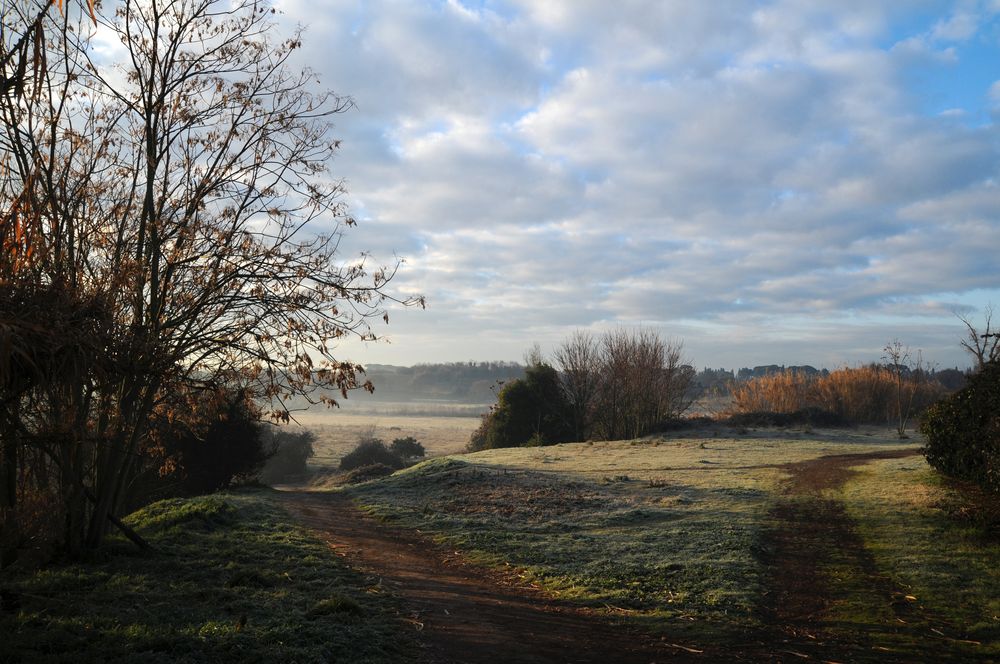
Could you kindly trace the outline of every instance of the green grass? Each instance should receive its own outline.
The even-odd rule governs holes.
[[[760,506],[756,496],[744,491],[738,500],[726,493],[671,486],[650,487],[648,482],[622,479],[594,482],[529,471],[499,473],[458,461],[429,463],[419,469],[368,487],[366,501],[386,497],[371,509],[383,517],[419,520],[420,526],[446,536],[451,544],[476,553],[485,561],[515,566],[559,595],[592,604],[631,608],[664,607],[681,614],[695,606],[720,612],[745,609],[746,586],[727,582],[736,578],[751,582],[755,572],[750,555],[754,533],[746,527]],[[409,500],[402,499],[409,489]]]
[[[748,439],[712,438],[669,440],[662,439],[495,450],[429,461],[384,479],[350,489],[363,506],[378,517],[428,532],[486,563],[512,567],[556,595],[582,604],[630,614],[644,622],[707,632],[757,627],[763,570],[758,556],[769,510],[785,472],[776,465],[830,454],[863,452],[897,447],[898,443],[858,434],[820,435],[810,441],[793,432],[772,435]]]
[[[369,512],[397,524],[426,531],[483,563],[510,568],[554,595],[704,644],[745,644],[763,641],[760,609],[768,576],[762,566],[772,507],[782,499],[783,464],[834,454],[859,453],[900,447],[899,441],[862,430],[845,432],[760,431],[738,438],[709,433],[693,437],[501,450],[431,460],[382,479],[347,489]],[[131,516],[129,522],[155,546],[156,554],[141,554],[124,540],[114,539],[89,562],[54,566],[37,573],[3,577],[3,590],[19,596],[20,609],[0,614],[0,662],[390,662],[420,659],[397,616],[395,600],[383,594],[377,581],[352,572],[317,539],[292,524],[268,491],[248,491],[157,503]],[[897,629],[897,615],[853,557],[832,555],[824,568],[833,602],[821,625],[848,640],[857,633],[855,654],[880,657],[868,644],[884,645],[919,660],[922,652],[961,660],[1000,660],[1000,544],[973,521],[960,519],[964,496],[929,470],[920,456],[867,463],[840,489],[823,496],[843,502],[879,578],[915,599],[898,598],[918,608],[908,627]]]
[[[858,474],[843,488],[842,497],[880,571],[910,595],[920,614],[917,619],[927,624],[928,636],[950,643],[958,650],[993,660],[1000,658],[1000,542],[995,531],[991,534],[974,521],[961,518],[963,508],[969,504],[969,497],[931,471],[921,457],[877,462],[858,469]],[[847,623],[857,619],[849,610],[840,617]]]
[[[4,634],[0,662],[301,662],[391,662],[416,659],[396,617],[394,601],[379,592],[376,582],[351,571],[320,542],[303,529],[289,524],[289,517],[275,505],[269,491],[247,491],[156,503],[132,515],[127,521],[156,547],[153,554],[141,554],[125,541],[113,539],[88,562],[53,566],[36,573],[3,578],[4,589],[19,596],[20,610],[0,614],[0,633]]]
[[[383,479],[349,489],[357,501],[378,517],[427,532],[487,564],[509,566],[557,596],[618,615],[673,636],[683,635],[705,644],[760,642],[769,628],[760,621],[768,575],[762,567],[775,507],[784,500],[785,464],[826,456],[915,447],[920,439],[901,442],[888,434],[873,435],[871,430],[808,432],[760,431],[735,439],[707,433],[696,439],[662,439],[495,450],[430,461]],[[815,620],[817,657],[822,655],[824,639],[834,638],[848,660],[1000,661],[1000,541],[974,521],[959,518],[969,497],[940,479],[919,456],[867,463],[839,489],[791,498],[808,503],[821,498],[842,502],[849,519],[847,535],[862,547],[842,546],[832,538],[817,555],[829,609]]]

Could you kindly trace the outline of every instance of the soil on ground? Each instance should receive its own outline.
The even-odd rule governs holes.
[[[611,662],[646,664],[659,661],[689,661],[681,644],[670,646],[649,635],[611,623],[602,616],[552,600],[536,588],[523,582],[515,572],[494,571],[467,562],[461,554],[435,543],[420,532],[386,525],[364,515],[343,493],[285,492],[283,498],[286,508],[304,524],[320,533],[334,552],[346,558],[351,565],[372,576],[372,582],[401,599],[405,607],[402,618],[417,630],[425,651],[416,659],[437,663],[494,664],[498,662],[607,664]]]
[[[784,466],[789,475],[784,494],[770,514],[763,555],[767,588],[759,615],[766,628],[747,635],[741,643],[692,644],[666,636],[655,636],[610,620],[607,616],[547,596],[539,589],[523,581],[516,572],[490,569],[470,563],[459,553],[436,543],[419,531],[390,526],[365,515],[343,494],[336,492],[287,491],[282,494],[286,508],[309,527],[315,529],[351,565],[371,575],[371,583],[400,598],[404,620],[416,630],[424,651],[414,656],[416,661],[477,664],[490,662],[559,663],[739,662],[862,661],[896,662],[949,661],[948,641],[957,631],[927,614],[911,596],[879,571],[841,503],[824,492],[841,486],[852,474],[851,468],[877,459],[896,458],[920,453],[916,449],[825,457]],[[893,633],[910,633],[915,638],[891,640],[886,647],[884,624],[845,635],[845,625],[832,624],[825,616],[832,603],[857,586],[874,613],[890,613]],[[896,642],[924,644],[918,650],[897,647]],[[843,579],[852,588],[837,587]]]

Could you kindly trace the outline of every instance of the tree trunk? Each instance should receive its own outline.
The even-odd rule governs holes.
[[[2,451],[2,467],[0,477],[0,530],[0,569],[4,569],[16,561],[20,537],[17,515],[17,481],[18,459],[17,439],[13,432],[8,427],[4,433]]]

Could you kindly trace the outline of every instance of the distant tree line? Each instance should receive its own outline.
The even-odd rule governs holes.
[[[653,331],[617,329],[597,337],[585,332],[576,332],[555,351],[551,365],[536,351],[530,354],[524,377],[504,384],[498,393],[496,404],[485,414],[469,445],[472,450],[529,445],[543,445],[576,440],[633,438],[647,434],[666,422],[681,415],[691,404],[694,369],[682,360],[682,344],[666,341]]]
[[[411,367],[376,364],[365,366],[366,377],[375,385],[374,393],[365,396],[361,402],[393,402],[406,403],[426,401],[460,404],[481,404],[496,401],[498,386],[519,378],[525,378],[527,367],[523,363],[507,361],[486,361],[480,362],[429,363],[415,365]],[[695,374],[688,387],[689,396],[696,398],[706,394],[728,396],[734,384],[778,373],[790,372],[802,375],[821,377],[829,375],[830,371],[806,365],[779,365],[773,364],[735,370],[720,368],[704,368]],[[964,386],[966,372],[956,369],[929,370],[930,376],[950,391]],[[294,408],[305,408],[311,404],[302,398],[289,400],[288,405]]]
[[[393,401],[436,400],[460,403],[488,403],[495,399],[494,388],[498,381],[503,382],[524,377],[526,367],[518,362],[487,361],[483,362],[465,362],[420,364],[410,367],[400,367],[384,365],[371,365],[366,367],[366,374],[377,387],[372,397],[377,400]]]
[[[805,377],[822,379],[830,376],[831,370],[824,368],[818,369],[810,365],[772,365],[759,365],[752,368],[745,367],[736,370],[704,368],[696,374],[693,384],[699,393],[713,392],[723,395],[730,394],[734,385],[775,375],[790,374]],[[932,381],[941,384],[946,390],[953,391],[961,388],[965,383],[968,371],[955,368],[940,369],[924,368],[925,376]],[[877,363],[870,366],[878,367]]]

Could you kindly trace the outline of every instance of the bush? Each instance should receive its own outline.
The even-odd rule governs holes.
[[[891,368],[874,366],[856,368],[842,368],[821,377],[792,370],[776,372],[731,385],[731,391],[736,414],[749,416],[752,421],[742,423],[749,426],[766,425],[761,419],[781,420],[785,424],[810,424],[816,426],[838,426],[842,424],[887,424],[898,418],[897,383]],[[942,396],[945,388],[921,371],[912,371],[902,379],[901,394],[904,411],[921,412]],[[791,415],[791,420],[775,416],[779,415]]]
[[[179,484],[164,490],[157,486],[155,481],[149,482],[148,490],[168,495],[197,495],[211,492],[256,477],[272,452],[265,440],[256,409],[245,392],[233,389],[211,393],[207,392],[196,399],[197,415],[201,422],[196,428],[171,423],[168,418],[160,418],[153,425],[159,447],[155,452],[165,459],[163,468],[171,471],[171,475],[179,480]],[[137,507],[147,501],[141,498],[133,507]],[[169,475],[161,469],[160,475]]]
[[[924,451],[929,464],[941,472],[954,477],[972,481],[991,491],[1000,491],[1000,362],[988,362],[978,374],[969,377],[966,387],[928,409],[921,422],[920,431],[928,438]]]
[[[758,411],[732,414],[721,421],[728,426],[741,427],[779,427],[796,426],[841,427],[848,423],[842,416],[837,413],[814,407],[807,407],[789,413],[768,411]]]
[[[395,469],[403,468],[405,464],[402,458],[388,448],[382,440],[369,438],[359,442],[355,448],[340,460],[340,470],[352,470],[366,466],[380,464]]]
[[[272,451],[272,455],[265,464],[260,476],[261,480],[266,483],[275,483],[292,479],[300,479],[307,474],[307,460],[314,456],[313,444],[315,440],[315,434],[309,431],[294,432],[288,431],[280,431],[272,434],[270,446]]]
[[[715,419],[705,415],[695,415],[697,416],[679,417],[670,417],[662,420],[653,427],[653,432],[660,433],[709,427],[715,426],[719,422]]]
[[[425,456],[425,450],[424,446],[411,436],[394,439],[389,450],[402,459],[407,459]]]
[[[560,384],[557,372],[548,364],[538,363],[528,368],[524,379],[517,379],[509,382],[499,391],[497,404],[485,415],[479,429],[473,433],[468,448],[472,451],[497,448],[522,446],[531,441],[533,445],[567,442],[573,437],[570,411]]]

